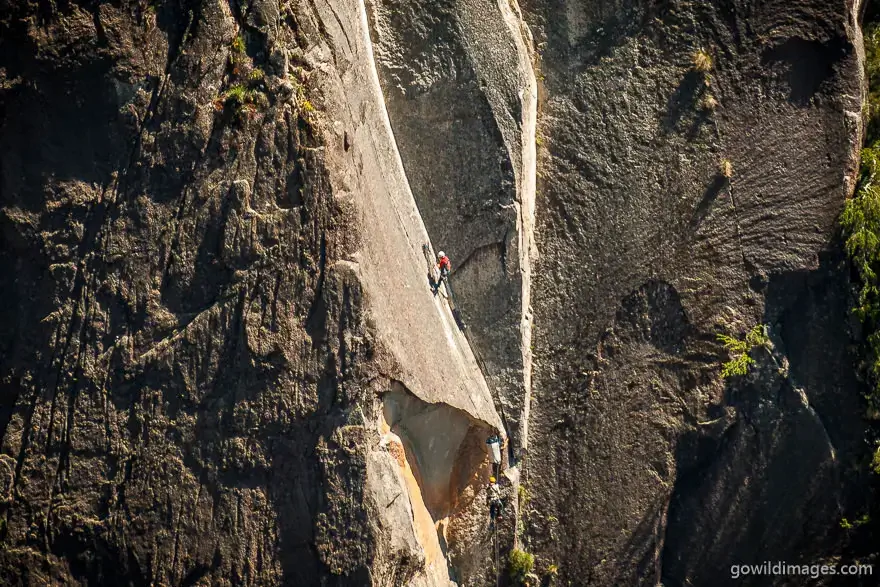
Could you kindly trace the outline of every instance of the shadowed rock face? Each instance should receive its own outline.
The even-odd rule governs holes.
[[[61,9],[3,5],[1,66],[5,72],[0,129],[2,191],[2,417],[0,421],[5,477],[0,575],[3,583],[195,584],[201,582],[312,584],[327,572],[324,562],[363,578],[375,540],[364,507],[364,429],[345,426],[356,403],[370,411],[368,388],[362,385],[374,346],[363,324],[362,291],[353,274],[332,267],[346,252],[345,213],[327,188],[319,135],[282,91],[287,71],[277,51],[298,45],[289,27],[261,27],[259,5],[244,13],[219,2],[174,3],[66,4]],[[250,112],[212,103],[235,82],[228,60],[235,35],[244,37],[247,68],[262,67],[269,104]],[[340,524],[351,532],[346,540],[330,536]]]
[[[601,584],[722,584],[732,563],[770,560],[815,561],[838,548],[840,515],[850,509],[861,482],[851,472],[863,454],[855,358],[848,353],[847,278],[834,237],[836,217],[851,190],[860,136],[860,67],[852,2],[688,2],[557,3],[528,0],[521,3],[541,53],[536,66],[544,76],[537,133],[545,138],[538,154],[537,243],[541,256],[533,271],[535,363],[528,478],[536,509],[526,527],[539,556],[558,564],[564,579]],[[716,331],[741,335],[757,323],[767,323],[773,344],[746,381],[723,382],[718,371],[727,355],[715,340]],[[691,56],[699,47],[709,51],[715,63],[709,76],[695,70]],[[732,162],[730,181],[718,173],[723,159]],[[706,106],[710,94],[718,106]]]

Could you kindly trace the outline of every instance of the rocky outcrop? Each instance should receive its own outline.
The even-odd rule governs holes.
[[[534,217],[536,88],[529,51],[531,40],[513,4],[492,0],[462,1],[376,0],[369,3],[377,66],[396,142],[420,212],[434,243],[452,257],[455,300],[469,326],[468,337],[477,353],[508,430],[514,456],[526,444],[531,367],[531,332],[530,291]]]
[[[185,3],[14,5],[0,17],[2,185],[2,403],[0,415],[2,478],[0,575],[8,584],[79,583],[146,584],[450,584],[447,550],[470,547],[451,538],[441,546],[436,505],[445,502],[444,524],[459,524],[484,507],[478,495],[488,473],[484,440],[502,426],[476,361],[446,306],[430,295],[420,247],[427,239],[396,153],[370,54],[365,13],[360,2],[240,5],[208,0]],[[416,401],[453,413],[466,427],[436,422],[428,440],[419,432],[394,443],[396,421],[386,424],[382,409],[399,385]],[[446,460],[420,460],[428,441],[446,443]]]

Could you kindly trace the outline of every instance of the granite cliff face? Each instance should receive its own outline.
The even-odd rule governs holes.
[[[396,142],[419,209],[431,238],[452,257],[455,299],[471,329],[469,335],[511,438],[511,454],[517,459],[527,442],[529,392],[531,385],[531,314],[530,310],[531,260],[534,255],[535,128],[537,89],[531,62],[531,38],[514,3],[492,1],[410,1],[368,2],[379,75]]]
[[[835,220],[854,187],[862,129],[863,79],[859,3],[853,0],[675,1],[312,0],[301,2],[203,0],[31,3],[0,0],[0,577],[5,584],[488,585],[509,582],[504,557],[514,546],[536,554],[535,574],[546,584],[725,584],[731,563],[831,561],[847,547],[839,518],[861,511],[866,501],[865,443],[847,270]],[[494,533],[488,527],[484,489],[490,470],[484,440],[499,429],[509,436],[505,490],[509,513]],[[761,323],[770,337],[746,376],[723,379],[720,333],[740,337]],[[443,296],[431,296],[422,246],[427,243],[452,255],[454,300],[469,328],[460,332]]]
[[[537,65],[544,79],[538,127],[544,146],[539,150],[536,241],[540,252],[533,285],[535,359],[528,473],[535,512],[529,523],[536,551],[559,565],[565,578],[587,577],[590,583],[722,584],[730,579],[729,565],[767,560],[814,561],[830,557],[843,539],[838,520],[861,505],[862,409],[850,336],[848,272],[836,236],[836,218],[854,185],[859,160],[862,81],[857,7],[850,2],[769,2],[569,4],[563,11],[554,3],[522,2],[541,54]],[[743,335],[756,324],[766,324],[772,345],[747,377],[721,380],[718,364],[726,359],[715,334]],[[700,50],[711,56],[711,71],[699,72],[693,57]]]
[[[449,584],[449,572],[433,523],[450,527],[446,548],[471,552],[461,521],[484,511],[478,494],[487,475],[484,439],[502,426],[474,358],[448,311],[427,290],[421,246],[427,239],[394,149],[372,65],[363,9],[358,2],[306,5],[196,3],[67,4],[57,9],[11,4],[3,8],[2,247],[3,288],[2,541],[0,573],[8,583],[159,584]]]

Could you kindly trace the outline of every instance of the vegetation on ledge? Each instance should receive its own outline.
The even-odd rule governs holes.
[[[730,360],[722,365],[722,377],[726,379],[733,376],[743,376],[747,374],[749,368],[754,362],[749,353],[754,349],[760,346],[767,346],[769,341],[763,324],[758,324],[749,331],[743,340],[723,334],[717,334],[718,340],[723,343],[724,347],[730,354]]]
[[[509,566],[510,578],[516,583],[520,584],[525,580],[527,575],[532,572],[535,564],[535,559],[534,555],[520,549],[516,548],[510,552],[509,559]]]

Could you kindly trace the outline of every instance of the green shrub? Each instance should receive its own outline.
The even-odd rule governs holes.
[[[840,218],[847,254],[859,278],[860,286],[858,301],[853,311],[864,325],[866,334],[867,372],[872,389],[869,399],[869,409],[876,409],[880,395],[880,276],[880,187],[878,183],[880,167],[880,142],[861,150],[861,174],[855,196],[847,201]]]
[[[842,518],[840,522],[840,526],[844,529],[849,530],[871,523],[871,518],[869,514],[864,514],[858,519],[852,522],[851,522],[846,518]]]
[[[229,61],[232,66],[234,75],[240,75],[247,57],[246,50],[246,45],[242,36],[240,35],[236,35],[231,44],[230,48]]]
[[[521,483],[518,487],[518,495],[519,507],[523,508],[528,505],[531,498],[530,494],[527,487]]]
[[[722,365],[722,377],[726,379],[733,376],[746,376],[749,367],[755,362],[746,354],[742,354],[737,356]]]
[[[231,46],[232,50],[235,55],[243,55],[246,51],[246,46],[243,38],[239,33],[233,40]]]
[[[518,548],[514,548],[510,553],[509,558],[509,568],[511,578],[518,581],[522,581],[527,575],[532,572],[535,562],[535,556]]]
[[[722,377],[726,379],[732,376],[744,376],[754,361],[748,354],[758,346],[767,346],[769,342],[764,325],[760,323],[751,329],[743,340],[719,333],[716,338],[723,343],[724,347],[730,354],[730,360],[722,365]]]
[[[880,23],[875,22],[864,25],[865,71],[868,84],[867,98],[864,103],[865,127],[864,147],[860,155],[860,172],[854,195],[845,205],[840,220],[846,251],[859,286],[858,298],[853,307],[853,314],[862,321],[862,350],[865,365],[864,372],[868,385],[866,412],[875,430],[880,419],[880,276],[880,187],[878,177],[880,166]],[[877,525],[867,514],[853,523],[845,518],[840,521],[840,526],[848,531],[863,525],[869,526],[867,532],[876,536]],[[869,469],[880,476],[880,445],[871,454]],[[877,496],[875,495],[870,510],[877,512]],[[876,546],[870,549],[876,555]]]

